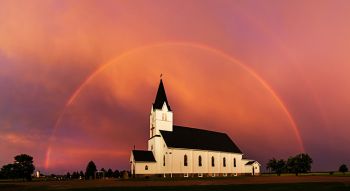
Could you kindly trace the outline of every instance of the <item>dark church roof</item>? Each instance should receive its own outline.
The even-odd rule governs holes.
[[[135,161],[138,162],[156,162],[156,160],[155,159],[152,151],[136,150],[132,150],[132,153]]]
[[[168,147],[177,148],[181,148],[194,149],[203,150],[220,151],[227,152],[242,153],[240,149],[236,145],[227,134],[223,133],[205,130],[186,127],[179,126],[173,125],[173,132],[169,131],[159,130]]]
[[[169,111],[171,111],[170,105],[169,105],[166,94],[165,89],[163,83],[161,78],[157,93],[155,100],[153,104],[153,109],[162,109],[162,107],[164,103],[165,102],[167,106]]]

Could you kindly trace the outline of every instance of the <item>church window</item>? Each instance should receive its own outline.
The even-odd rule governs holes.
[[[184,155],[184,166],[188,166],[188,164],[187,155]]]
[[[151,132],[151,137],[153,137],[155,133],[154,130],[155,132],[155,128],[153,124],[152,123]]]
[[[234,167],[236,167],[236,159],[235,157],[233,163],[234,161]]]
[[[202,157],[200,155],[198,158],[198,166],[202,166]]]
[[[148,170],[148,166],[146,164],[145,169],[146,170]]]
[[[213,156],[212,155],[211,162],[212,167],[216,166],[215,165],[215,161]]]
[[[166,113],[162,113],[162,119],[163,121],[167,121],[167,117]]]
[[[223,167],[226,167],[226,158],[224,156],[223,161]]]
[[[163,166],[165,166],[165,155],[163,155]]]

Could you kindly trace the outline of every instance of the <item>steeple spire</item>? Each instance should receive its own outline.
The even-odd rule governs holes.
[[[166,94],[162,79],[160,79],[160,82],[157,93],[155,100],[153,104],[153,108],[156,109],[162,109],[162,107],[164,103],[165,102],[167,106],[169,111],[171,111],[170,105],[169,105]]]

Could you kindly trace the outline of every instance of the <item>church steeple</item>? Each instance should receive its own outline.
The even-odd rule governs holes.
[[[157,92],[157,94],[150,113],[150,138],[148,144],[148,150],[152,150],[156,159],[156,161],[161,161],[163,158],[163,154],[160,155],[159,152],[161,152],[163,148],[163,142],[161,142],[160,135],[160,131],[173,131],[173,114],[171,110],[170,106],[168,102],[164,86],[162,79],[161,78]]]
[[[164,102],[165,102],[167,107],[169,111],[172,111],[168,102],[165,90],[162,79],[161,78],[157,93],[155,100],[153,104],[153,109],[162,109]]]

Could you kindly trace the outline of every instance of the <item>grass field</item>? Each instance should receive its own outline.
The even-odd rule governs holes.
[[[11,181],[0,181],[0,191],[37,191],[58,190],[62,191],[66,190],[81,191],[85,190],[90,191],[98,191],[121,190],[130,191],[153,190],[157,191],[168,190],[185,190],[204,191],[208,190],[223,191],[227,190],[244,191],[311,191],[350,191],[350,176],[313,176],[283,176],[279,177],[275,176],[245,177],[212,178],[200,179],[164,179],[146,180],[142,179],[118,180],[114,179],[106,180],[97,180],[87,181],[81,180],[59,181],[35,181],[31,182]]]

